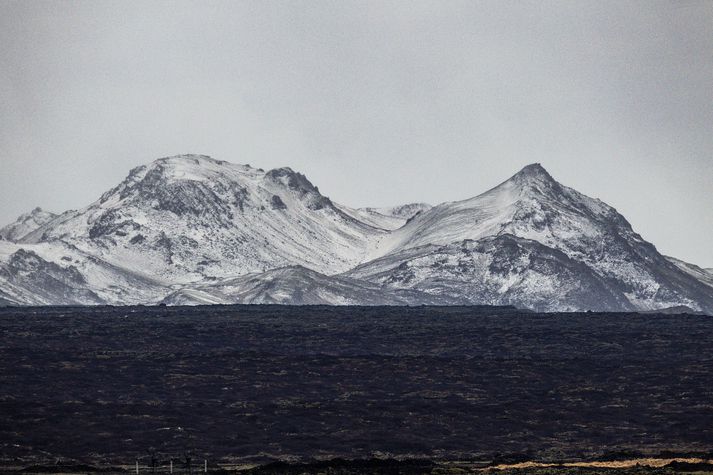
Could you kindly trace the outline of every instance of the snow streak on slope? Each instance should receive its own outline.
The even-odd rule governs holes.
[[[54,213],[45,211],[38,207],[18,217],[16,221],[1,228],[0,229],[0,239],[11,241],[19,241],[28,234],[56,217]]]

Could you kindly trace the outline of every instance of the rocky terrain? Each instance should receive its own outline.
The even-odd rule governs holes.
[[[539,311],[647,311],[681,308],[713,314],[713,275],[707,270],[659,253],[653,245],[642,238],[614,208],[558,183],[540,164],[529,165],[495,188],[470,199],[433,206],[417,203],[384,208],[353,208],[333,202],[303,175],[286,167],[267,171],[195,154],[163,158],[132,170],[126,179],[85,208],[56,215],[36,209],[0,230],[0,303],[5,305],[262,303],[358,305],[475,304],[513,305]]]

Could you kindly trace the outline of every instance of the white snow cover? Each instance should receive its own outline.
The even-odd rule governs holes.
[[[126,180],[84,209],[64,215],[26,237],[25,243],[59,239],[115,265],[142,270],[155,278],[174,283],[196,282],[208,278],[224,278],[296,264],[327,273],[343,272],[364,260],[370,241],[386,232],[352,218],[336,207],[302,176],[287,168],[267,172],[244,165],[237,165],[203,156],[186,155],[166,158],[132,170]]]
[[[399,228],[404,225],[407,221],[420,212],[430,209],[432,206],[424,203],[411,203],[409,204],[391,207],[375,208],[371,207],[361,208],[352,208],[341,205],[337,205],[342,211],[358,220],[377,228],[391,231]]]
[[[156,302],[165,296],[169,291],[167,287],[171,282],[156,279],[142,272],[140,267],[135,268],[113,265],[95,256],[86,253],[65,242],[57,241],[28,244],[13,243],[0,241],[0,296],[4,290],[12,295],[14,302],[35,304],[72,303],[68,301],[56,301],[52,294],[45,298],[38,298],[38,292],[29,292],[22,286],[14,285],[8,274],[1,271],[9,265],[13,256],[19,251],[26,251],[34,254],[48,263],[54,264],[63,271],[75,270],[82,276],[83,282],[73,285],[79,289],[85,289],[96,295],[98,299],[88,298],[76,300],[76,303],[93,304],[102,302],[113,304],[135,304]]]
[[[418,203],[387,208],[353,208],[330,201],[304,176],[286,167],[268,171],[195,154],[163,158],[132,170],[125,180],[83,209],[55,215],[36,210],[3,229],[5,241],[0,241],[0,304],[104,303],[225,303],[241,301],[290,303],[302,299],[308,302],[343,304],[351,302],[506,303],[547,310],[583,310],[594,308],[646,310],[679,306],[713,312],[713,293],[707,271],[663,256],[631,229],[629,223],[610,206],[557,183],[540,164],[529,165],[502,184],[474,198],[434,206]]]
[[[16,241],[20,240],[28,234],[56,217],[54,213],[42,210],[38,207],[29,212],[21,215],[12,223],[0,228],[0,239],[11,241]]]

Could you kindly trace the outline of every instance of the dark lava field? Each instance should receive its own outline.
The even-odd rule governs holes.
[[[164,459],[190,453],[196,459],[236,463],[333,458],[362,459],[387,456],[439,460],[560,460],[634,457],[639,455],[710,453],[713,449],[713,317],[686,315],[589,314],[533,314],[509,308],[451,307],[340,307],[220,306],[190,307],[3,308],[0,314],[0,457],[5,463],[52,462],[59,459],[85,463],[131,463],[152,453]]]

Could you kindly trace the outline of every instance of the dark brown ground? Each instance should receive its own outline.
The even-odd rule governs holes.
[[[398,308],[237,306],[201,308],[94,308],[0,309],[0,457],[6,466],[46,465],[61,461],[94,465],[148,463],[152,452],[163,461],[192,453],[195,460],[228,463],[343,457],[350,459],[391,456],[437,460],[559,460],[629,457],[666,451],[701,454],[713,451],[713,317],[608,314],[530,315],[509,309],[447,308]]]

